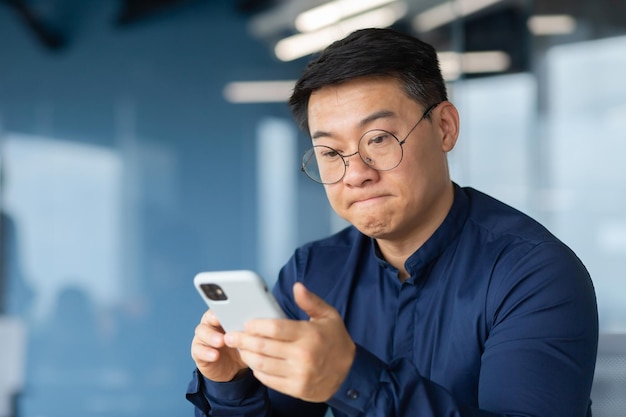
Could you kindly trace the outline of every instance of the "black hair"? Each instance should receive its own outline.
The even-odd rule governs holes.
[[[432,46],[412,36],[390,29],[371,28],[358,30],[330,45],[308,64],[295,86],[289,102],[294,117],[300,128],[308,131],[308,103],[311,93],[326,86],[339,84],[360,77],[372,76],[397,78],[409,97],[426,107],[447,100],[446,86],[441,73],[436,52]]]

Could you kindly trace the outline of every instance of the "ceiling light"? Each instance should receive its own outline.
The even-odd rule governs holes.
[[[478,11],[488,7],[503,0],[452,0],[433,7],[415,16],[413,23],[414,29],[419,32],[427,32],[451,22],[458,18],[468,16]]]
[[[405,15],[407,10],[406,4],[402,3],[393,3],[393,4],[361,14],[351,18],[343,20],[333,25],[325,27],[316,31],[298,34],[281,40],[276,45],[274,49],[276,57],[283,61],[289,61],[320,51],[333,42],[344,37],[348,34],[356,30],[371,27],[386,27],[390,26]]]
[[[314,31],[338,22],[345,18],[376,8],[397,0],[336,0],[324,4],[301,13],[295,18],[295,26],[298,31],[303,32],[309,32]]]
[[[488,51],[460,53],[444,52],[437,53],[444,78],[448,81],[456,80],[464,73],[485,73],[506,71],[510,66],[510,56],[503,51]],[[293,91],[296,80],[279,80],[277,81],[243,81],[231,82],[226,85],[223,91],[224,98],[230,103],[252,103],[287,102]]]
[[[439,52],[438,56],[443,77],[448,81],[452,81],[458,79],[463,74],[491,73],[504,72],[510,68],[511,60],[510,56],[506,53],[502,51],[482,51],[478,52],[468,52],[464,53],[450,52]]]
[[[291,95],[295,84],[295,80],[279,81],[244,81],[228,83],[224,88],[223,93],[224,97],[228,102],[235,103],[249,103],[272,102],[286,102]]]
[[[502,51],[482,51],[480,52],[467,52],[462,54],[461,67],[464,73],[477,73],[504,72],[510,68],[511,60],[509,55]]]
[[[446,2],[431,8],[419,14],[414,18],[413,23],[414,28],[419,32],[426,32],[441,26],[455,19],[457,15],[453,2]]]
[[[455,52],[438,52],[438,58],[442,75],[446,81],[452,81],[458,79],[462,74],[460,54]]]
[[[576,28],[576,19],[569,15],[536,15],[530,17],[527,22],[528,28],[532,34],[537,36],[554,35],[561,35],[570,34],[574,32]]]

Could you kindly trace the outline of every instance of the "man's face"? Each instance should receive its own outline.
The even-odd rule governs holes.
[[[432,231],[443,220],[451,203],[452,189],[449,176],[446,155],[452,148],[456,139],[456,130],[451,134],[444,114],[457,113],[449,102],[441,104],[411,132],[403,146],[404,156],[399,166],[390,171],[377,171],[367,165],[356,155],[348,157],[349,165],[342,181],[324,186],[330,203],[337,213],[365,234],[378,239],[394,241],[412,240]],[[309,99],[308,113],[310,134],[314,145],[327,145],[345,156],[357,151],[359,139],[366,132],[373,129],[381,129],[390,132],[402,141],[422,115],[426,109],[406,95],[397,80],[390,78],[374,78],[364,77],[334,86],[328,86],[314,92]]]

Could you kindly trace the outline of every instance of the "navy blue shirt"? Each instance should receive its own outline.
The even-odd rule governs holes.
[[[595,363],[598,332],[596,300],[591,280],[584,266],[572,251],[534,220],[514,209],[474,189],[455,186],[454,204],[443,223],[426,243],[410,256],[405,265],[410,276],[404,283],[398,279],[398,270],[383,259],[374,240],[350,227],[326,239],[310,243],[299,248],[281,272],[273,292],[288,316],[294,319],[309,319],[293,301],[292,286],[298,280],[339,311],[357,347],[356,356],[347,378],[327,404],[312,404],[291,398],[262,386],[251,373],[234,382],[214,383],[201,377],[196,369],[187,396],[196,406],[196,415],[322,417],[329,405],[335,416],[420,417],[469,416],[590,417],[589,398]]]

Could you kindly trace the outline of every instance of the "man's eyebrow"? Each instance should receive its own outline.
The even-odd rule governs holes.
[[[363,128],[375,121],[386,118],[392,118],[398,116],[395,112],[388,110],[381,110],[371,114],[359,121],[358,126],[361,128]],[[311,134],[312,140],[323,137],[330,137],[334,136],[329,132],[323,131],[316,131]]]
[[[311,134],[311,139],[314,140],[323,137],[328,137],[332,136],[332,134],[328,132],[322,131],[316,131]]]
[[[382,110],[375,112],[361,120],[359,123],[359,127],[365,127],[375,121],[386,118],[392,118],[397,116],[397,114],[390,110]]]

